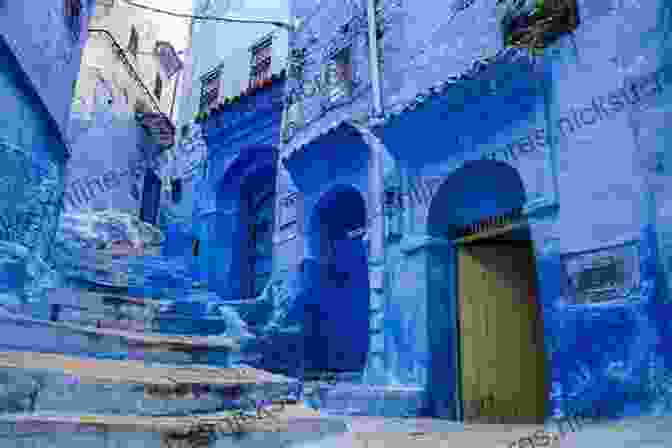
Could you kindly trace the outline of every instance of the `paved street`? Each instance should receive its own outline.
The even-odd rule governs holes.
[[[427,419],[393,419],[362,417],[354,417],[348,421],[351,432],[326,438],[318,443],[310,442],[300,448],[339,448],[343,447],[362,448],[415,447],[420,448],[441,447],[506,448],[513,442],[523,437],[530,436],[536,431],[542,429],[542,425],[465,425],[458,423]],[[552,448],[591,448],[596,447],[633,448],[637,447],[660,448],[672,446],[672,417],[645,417],[626,419],[619,422],[586,425],[580,432],[565,434],[564,438],[553,441]],[[522,442],[519,447],[532,447]]]

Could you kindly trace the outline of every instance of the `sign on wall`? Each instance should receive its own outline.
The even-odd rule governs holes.
[[[566,302],[570,304],[587,304],[625,298],[631,290],[637,287],[639,283],[639,243],[630,243],[626,245],[575,254],[566,254],[562,258],[565,275],[565,286],[564,297]]]

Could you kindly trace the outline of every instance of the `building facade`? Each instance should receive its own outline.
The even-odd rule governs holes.
[[[185,59],[185,70],[179,110],[178,127],[193,122],[197,114],[215,107],[226,99],[239,95],[255,81],[263,79],[273,73],[278,73],[284,68],[287,55],[287,32],[283,30],[274,30],[273,26],[257,23],[229,23],[212,21],[194,20],[190,26],[188,50]],[[194,0],[193,11],[194,15],[282,21],[287,21],[289,10],[288,0],[269,1],[257,0]]]
[[[0,72],[0,92],[5,102],[3,118],[0,122],[0,148],[2,152],[3,185],[2,190],[1,239],[25,246],[35,255],[47,260],[62,207],[66,163],[70,156],[70,148],[66,138],[74,85],[78,75],[82,50],[87,38],[87,25],[93,6],[93,1],[67,0],[46,1],[41,9],[24,2],[3,2],[0,7],[0,55],[2,62]]]
[[[669,92],[670,6],[660,1],[643,6],[590,0],[531,2],[452,1],[440,6],[397,0],[377,0],[368,15],[368,2],[295,0],[290,15],[301,18],[301,28],[290,36],[290,66],[276,186],[277,204],[272,266],[279,283],[300,279],[298,295],[305,295],[306,364],[322,370],[355,370],[363,374],[365,384],[417,390],[424,403],[417,412],[453,419],[538,421],[555,414],[588,408],[605,415],[659,411],[670,372],[670,317],[669,157],[664,153]]]
[[[230,23],[193,20],[190,26],[189,42],[185,57],[185,67],[181,83],[177,125],[180,136],[176,145],[162,160],[161,169],[164,188],[161,201],[162,228],[166,233],[166,253],[190,257],[199,252],[195,245],[205,248],[214,237],[201,234],[197,227],[209,219],[199,216],[203,210],[209,210],[208,202],[212,194],[212,182],[204,177],[208,158],[205,132],[204,128],[208,114],[218,114],[220,109],[254,108],[255,100],[248,99],[269,87],[277,93],[277,87],[271,88],[271,77],[277,78],[285,65],[287,54],[287,31],[266,24],[254,23]],[[195,0],[193,6],[194,15],[281,21],[287,20],[289,6],[286,0],[272,2],[256,0]],[[245,146],[246,137],[241,136],[241,141],[232,144],[238,151]],[[257,125],[247,131],[259,131],[266,137],[268,130]],[[215,146],[220,147],[219,137],[212,137]],[[268,120],[262,112],[263,122],[267,124]],[[230,149],[226,149],[228,156],[234,156]],[[258,98],[266,98],[265,94],[260,93]],[[248,126],[243,120],[242,127]],[[272,126],[280,126],[279,121]]]
[[[174,127],[170,118],[175,106],[175,97],[181,64],[171,44],[157,40],[157,14],[136,8],[117,0],[99,0],[89,26],[90,37],[83,53],[80,75],[73,100],[73,113],[70,122],[69,137],[73,147],[73,156],[69,166],[69,180],[65,198],[65,207],[68,212],[82,212],[88,210],[115,210],[130,213],[152,223],[158,222],[158,202],[161,189],[159,176],[155,171],[161,152],[173,145]],[[168,52],[168,65],[162,52]]]

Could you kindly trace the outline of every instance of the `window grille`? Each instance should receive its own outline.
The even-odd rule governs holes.
[[[289,73],[289,77],[298,81],[300,81],[303,79],[305,60],[306,48],[296,48],[291,50],[290,55]]]
[[[250,87],[254,86],[261,81],[271,78],[272,42],[272,36],[268,36],[251,48],[250,86]]]
[[[208,110],[216,105],[219,95],[219,89],[221,74],[221,66],[209,72],[201,78],[201,87],[200,104],[199,108],[201,112],[207,111]]]

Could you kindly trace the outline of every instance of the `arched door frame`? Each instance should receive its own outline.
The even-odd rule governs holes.
[[[221,292],[223,297],[236,300],[249,298],[249,278],[250,274],[248,264],[249,237],[248,233],[249,205],[247,199],[247,194],[255,181],[265,179],[272,184],[275,192],[277,165],[277,149],[271,146],[252,146],[244,149],[232,159],[224,171],[216,178],[209,180],[215,191],[215,208],[213,215],[214,234],[208,243],[219,251],[212,259],[210,278],[215,280],[215,289]],[[217,273],[228,264],[224,279]],[[273,228],[277,221],[273,218]]]
[[[340,183],[327,185],[320,193],[306,216],[305,237],[304,243],[306,250],[307,258],[315,260],[318,271],[312,275],[320,275],[320,282],[324,281],[325,269],[329,268],[324,266],[324,251],[337,240],[332,238],[347,239],[348,232],[366,225],[367,217],[366,195],[356,185]],[[361,217],[355,216],[352,223],[346,222],[338,222],[344,227],[335,229],[331,227],[329,222],[325,222],[334,211],[334,207],[340,207],[344,201],[351,202],[342,195],[351,195],[359,204],[353,204],[355,209],[349,208],[343,212],[352,213],[357,213],[356,207],[360,206]],[[367,338],[365,342],[367,346],[366,360],[361,373],[365,373],[368,362],[370,347],[371,325],[369,320],[370,298],[370,270],[367,250],[366,261],[366,286]],[[329,263],[336,263],[337,253],[328,259]],[[342,233],[334,233],[334,230],[342,230]],[[316,302],[311,304],[319,306]],[[321,300],[323,297],[315,297]]]
[[[447,390],[443,391],[453,405],[442,409],[438,403],[431,403],[430,406],[446,413],[452,418],[463,420],[463,407],[461,379],[459,317],[457,270],[457,249],[462,242],[454,237],[437,235],[437,229],[433,228],[432,217],[436,215],[439,202],[446,191],[444,187],[463,172],[462,170],[478,163],[498,163],[515,172],[524,196],[526,190],[524,182],[517,168],[505,162],[496,162],[489,160],[478,160],[466,162],[449,173],[431,197],[421,226],[423,238],[421,243],[414,244],[414,251],[425,246],[427,250],[427,284],[428,316],[435,312],[450,315],[449,327],[450,353],[450,369],[452,373]],[[538,299],[544,323],[544,334],[548,334],[548,316],[551,311],[551,303],[560,291],[560,286],[558,282],[560,272],[556,206],[532,208],[527,200],[522,199],[523,221],[517,226],[529,229],[537,271]],[[544,346],[546,357],[547,385],[552,384],[551,364],[551,353],[548,341],[544,337]],[[432,292],[438,287],[448,298],[442,303],[434,303]],[[433,386],[431,377],[434,373],[429,371],[428,386],[431,400]],[[549,390],[547,400],[549,412],[553,401]],[[442,260],[443,266],[437,266],[436,256]],[[431,332],[431,322],[427,328]],[[486,215],[481,218],[490,217]]]

